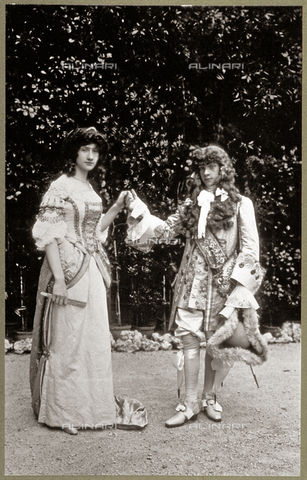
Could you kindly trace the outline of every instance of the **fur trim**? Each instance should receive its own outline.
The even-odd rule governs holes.
[[[242,309],[243,319],[243,323],[247,337],[251,345],[246,349],[239,347],[231,347],[223,345],[224,342],[232,336],[236,329],[239,321],[238,314],[238,310],[237,308],[221,327],[220,326],[208,341],[207,346],[207,353],[214,358],[218,358],[224,362],[232,361],[242,361],[249,365],[260,365],[267,360],[268,354],[268,349],[267,344],[264,338],[260,333],[258,327],[258,315],[254,309],[248,308],[250,309]]]

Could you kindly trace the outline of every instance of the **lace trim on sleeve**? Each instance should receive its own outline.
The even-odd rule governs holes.
[[[235,309],[246,309],[250,308],[255,310],[259,309],[259,305],[252,293],[248,289],[241,285],[237,285],[228,298],[223,309],[219,314],[228,319]]]
[[[229,296],[225,304],[227,306],[231,306],[237,308],[249,308],[258,309],[259,307],[258,303],[253,295],[248,289],[243,286],[239,285],[238,284]]]

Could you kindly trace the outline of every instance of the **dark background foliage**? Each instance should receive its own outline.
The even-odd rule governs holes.
[[[184,179],[188,145],[214,142],[225,148],[234,160],[237,173],[237,187],[254,201],[261,240],[261,261],[267,271],[260,299],[263,322],[278,324],[286,318],[298,318],[300,302],[301,134],[301,7],[187,7],[7,5],[7,161],[7,291],[9,320],[20,301],[18,265],[25,265],[25,297],[29,327],[33,318],[37,281],[41,260],[31,237],[31,231],[42,195],[51,181],[63,168],[59,147],[67,132],[78,126],[96,126],[108,137],[109,151],[104,168],[97,173],[97,186],[107,205],[111,203],[122,189],[134,188],[149,205],[152,213],[164,218],[175,210],[178,188]],[[113,235],[117,242],[124,321],[143,323],[162,318],[163,274],[166,279],[166,301],[170,299],[171,285],[182,254],[184,238],[178,246],[158,245],[147,256],[124,245],[125,219],[123,215],[116,219]],[[243,69],[189,70],[189,63],[197,63],[204,67],[211,63],[244,63]],[[67,68],[61,62],[96,64],[103,61],[117,63],[117,69]],[[114,244],[112,239],[108,249],[114,261]],[[114,285],[111,302],[114,309]]]

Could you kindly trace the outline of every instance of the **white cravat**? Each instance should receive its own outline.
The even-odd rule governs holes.
[[[221,202],[225,201],[228,197],[228,193],[223,189],[217,188],[215,194],[210,192],[206,190],[202,190],[198,197],[197,196],[198,204],[201,208],[198,225],[198,238],[201,238],[205,236],[206,227],[207,221],[207,217],[210,209],[210,205],[214,200],[216,196],[221,196]]]
[[[221,202],[224,202],[228,197],[228,192],[227,192],[222,188],[223,189],[217,188],[215,194],[215,196],[221,196]]]
[[[198,224],[198,237],[199,239],[205,236],[206,227],[207,221],[207,217],[210,209],[210,205],[212,201],[213,202],[215,197],[214,193],[212,193],[206,190],[202,190],[200,194],[197,196],[198,204],[201,208],[200,213]]]

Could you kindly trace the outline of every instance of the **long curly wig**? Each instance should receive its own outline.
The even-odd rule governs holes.
[[[229,157],[223,149],[214,145],[210,145],[206,147],[191,146],[189,158],[187,160],[187,165],[189,165],[193,172],[188,179],[187,185],[189,190],[188,196],[191,200],[187,205],[186,201],[184,205],[180,210],[182,223],[188,237],[197,235],[200,210],[197,200],[199,193],[204,189],[204,185],[201,179],[199,171],[201,166],[216,162],[220,167],[220,178],[217,187],[222,188],[228,193],[228,198],[222,202],[220,197],[216,197],[215,201],[211,205],[207,220],[207,224],[213,231],[230,228],[233,224],[231,219],[235,214],[237,208],[237,204],[240,200],[241,196],[234,184],[235,174],[235,170]]]
[[[62,148],[62,157],[65,163],[64,172],[69,176],[73,176],[78,152],[81,147],[92,143],[96,144],[99,150],[99,159],[98,164],[105,157],[108,151],[108,145],[106,140],[102,134],[94,127],[87,128],[79,128],[75,129],[69,133],[63,143]],[[93,177],[93,172],[89,172],[89,178]]]

